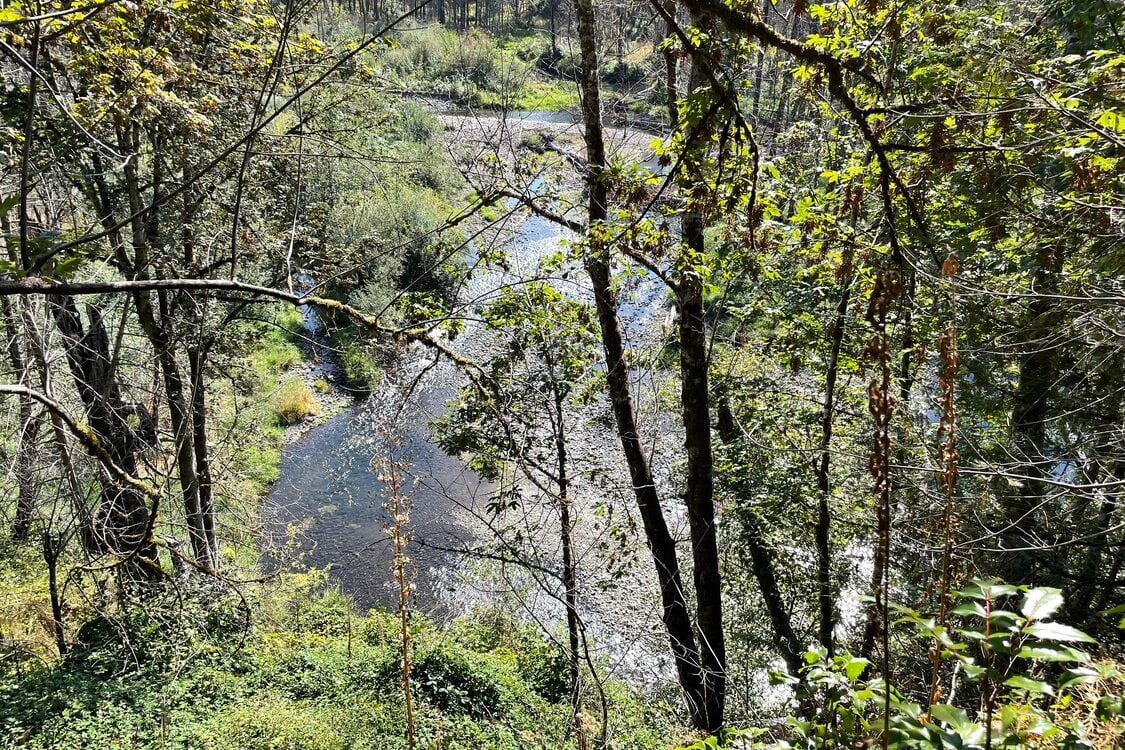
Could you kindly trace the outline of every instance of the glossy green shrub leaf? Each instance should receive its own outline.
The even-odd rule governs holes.
[[[1021,607],[1021,612],[1028,620],[1043,620],[1056,612],[1063,604],[1063,598],[1061,590],[1057,588],[1042,587],[1032,589],[1025,594]]]
[[[1053,695],[1055,691],[1051,685],[1045,682],[1036,680],[1022,675],[1015,675],[1005,680],[1003,684],[1018,690],[1024,690],[1033,693],[1040,694]]]
[[[1034,623],[1026,628],[1025,632],[1043,640],[1053,641],[1094,643],[1095,639],[1083,632],[1073,627],[1053,622]]]

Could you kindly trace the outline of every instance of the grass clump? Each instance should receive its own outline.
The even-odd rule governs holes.
[[[290,378],[283,383],[274,399],[274,408],[279,419],[284,425],[293,425],[309,417],[319,415],[321,408],[319,403],[307,385],[297,378]]]
[[[375,55],[372,63],[382,76],[411,91],[444,97],[459,103],[488,108],[559,110],[577,105],[577,90],[544,74],[550,71],[541,62],[546,50],[544,41],[532,35],[517,34],[507,38],[499,38],[477,28],[461,34],[435,27],[404,30],[394,46]]]

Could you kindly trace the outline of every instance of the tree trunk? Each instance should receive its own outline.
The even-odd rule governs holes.
[[[587,158],[587,179],[590,243],[585,260],[585,267],[591,282],[606,362],[606,385],[620,439],[636,497],[648,545],[653,557],[662,597],[662,618],[668,633],[679,680],[696,725],[705,730],[709,728],[704,709],[704,694],[693,630],[683,590],[675,545],[664,518],[651,469],[637,431],[635,413],[628,382],[628,369],[615,296],[611,288],[610,267],[604,246],[599,237],[607,216],[607,186],[603,177],[606,161],[601,116],[595,13],[592,0],[574,0],[580,45],[582,74],[581,97]]]
[[[15,476],[17,484],[17,504],[11,527],[11,538],[17,542],[26,542],[29,538],[36,496],[35,467],[35,444],[38,432],[38,421],[34,416],[32,399],[21,395],[19,405],[19,423],[15,462]],[[30,384],[30,375],[20,338],[18,317],[12,307],[12,301],[5,297],[0,303],[6,334],[8,355],[13,371],[22,383]],[[22,304],[18,299],[15,304]]]
[[[744,531],[741,538],[750,556],[752,572],[758,583],[772,628],[774,645],[780,653],[791,675],[798,678],[804,665],[805,645],[794,630],[790,613],[783,600],[773,559],[762,535],[762,522],[756,513],[749,512],[743,520]],[[734,445],[738,439],[734,417],[727,398],[720,392],[717,401],[717,421],[719,437],[725,445]]]
[[[116,377],[116,367],[110,356],[109,343],[100,312],[92,305],[86,306],[90,329],[85,332],[73,297],[61,296],[52,299],[54,318],[67,346],[67,359],[76,386],[87,413],[88,424],[115,463],[127,473],[135,475],[137,466],[134,454],[137,447],[135,435],[125,420],[126,409]],[[132,487],[119,487],[105,470],[99,474],[102,499],[92,526],[94,538],[87,541],[87,548],[109,552],[132,561],[129,572],[135,578],[159,578],[156,547],[151,533],[149,511],[143,497]]]
[[[707,344],[702,293],[703,279],[690,260],[702,258],[704,251],[704,217],[700,211],[687,211],[682,218],[683,241],[690,256],[687,271],[679,275],[677,294],[680,310],[681,411],[684,426],[687,470],[685,499],[692,541],[693,571],[702,676],[704,709],[708,731],[716,732],[721,728],[726,684],[726,659],[722,616],[721,581],[714,510],[713,455],[711,436]]]
[[[57,579],[58,559],[62,550],[61,541],[45,531],[43,537],[43,555],[48,571],[48,589],[52,618],[52,630],[59,656],[65,656],[68,650],[65,634],[65,627],[63,618],[62,601]]]
[[[665,64],[665,82],[669,123],[668,128],[671,133],[676,129],[679,117],[678,104],[679,93],[678,88],[678,54],[674,47],[668,45],[663,52]],[[665,33],[670,39],[675,39],[675,28],[672,22],[675,18],[677,9],[675,0],[667,0],[664,5],[668,20],[665,26]]]
[[[568,461],[563,406],[566,394],[556,387],[554,398],[558,501],[560,516],[560,538],[562,549],[564,598],[567,615],[568,655],[570,674],[570,697],[572,714],[579,750],[585,750],[587,744],[585,730],[581,717],[580,630],[577,603],[578,596],[572,538],[573,523],[570,512],[569,481],[567,469]]]
[[[192,386],[191,410],[195,467],[199,498],[201,518],[209,554],[210,567],[217,572],[219,565],[218,544],[215,526],[215,511],[207,432],[207,409],[204,374],[203,369],[205,354],[197,348],[188,349],[188,355]]]
[[[1019,379],[1010,414],[1010,432],[1013,454],[1021,463],[1017,470],[1028,477],[1020,483],[1018,491],[1005,496],[1003,525],[1005,530],[1001,535],[1002,546],[1018,548],[1034,547],[1043,536],[1040,532],[1042,514],[1039,509],[1048,488],[1037,479],[1045,475],[1044,465],[1047,439],[1047,422],[1050,416],[1057,375],[1055,371],[1058,302],[1049,296],[1058,292],[1058,274],[1062,267],[1062,250],[1051,246],[1041,251],[1034,278],[1036,295],[1029,304],[1026,328],[1022,338],[1024,350],[1019,353]],[[1040,568],[1034,552],[1020,551],[1006,554],[1000,565],[1001,574],[1005,579],[1033,585],[1037,582]]]
[[[816,466],[816,479],[819,498],[815,537],[817,555],[819,618],[819,639],[830,660],[834,654],[834,594],[831,575],[831,547],[830,543],[831,511],[829,502],[831,494],[830,471],[830,451],[835,415],[835,389],[838,376],[840,354],[844,338],[852,286],[852,252],[846,248],[843,264],[840,295],[830,333],[830,349],[825,378],[824,397],[821,413],[821,431],[818,460]],[[853,212],[853,228],[855,223]]]
[[[685,198],[685,208],[681,218],[681,244],[675,288],[679,310],[681,405],[687,467],[685,498],[692,544],[694,590],[702,672],[704,728],[715,734],[722,726],[726,687],[726,660],[722,613],[722,595],[714,511],[713,452],[711,437],[709,367],[703,297],[706,251],[705,240],[707,192],[704,171],[718,125],[712,109],[687,136],[679,187]],[[708,79],[699,66],[699,57],[693,55],[688,85],[691,93],[705,89]],[[692,20],[701,30],[712,27],[711,19],[696,15]]]
[[[200,565],[211,568],[211,553],[204,525],[196,469],[193,422],[189,413],[184,380],[175,356],[172,340],[165,325],[155,317],[149,293],[139,292],[133,295],[139,321],[154,350],[161,371],[174,441],[179,482],[185,510],[186,524],[194,558]],[[161,291],[161,307],[166,308],[165,294]],[[168,318],[164,309],[161,319]]]

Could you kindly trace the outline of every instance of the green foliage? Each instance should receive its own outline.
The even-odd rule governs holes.
[[[349,635],[353,626],[353,614],[351,601],[334,585],[322,584],[293,604],[291,612],[286,622],[293,631],[332,636]]]
[[[394,46],[378,52],[371,64],[384,75],[413,91],[441,96],[462,103],[482,107],[517,109],[556,110],[576,105],[577,97],[574,89],[556,81],[541,79],[534,70],[542,49],[546,53],[541,40],[526,37],[503,42],[480,29],[473,28],[462,34],[432,26],[403,32]]]
[[[293,425],[309,417],[318,415],[320,411],[320,405],[312,392],[304,382],[297,378],[289,378],[282,383],[274,399],[274,408],[282,424]]]
[[[524,681],[544,699],[553,703],[560,703],[568,698],[570,691],[570,677],[569,664],[565,651],[553,644],[546,643],[521,649],[517,654],[517,665],[519,674]]]
[[[738,730],[692,745],[691,750],[714,747],[751,748],[837,748],[878,741],[889,725],[889,746],[903,750],[934,748],[969,750],[987,747],[1049,747],[1087,750],[1101,746],[1099,738],[1122,731],[1113,710],[1119,698],[1116,692],[1122,684],[1122,673],[1112,664],[1096,662],[1075,644],[1094,643],[1088,634],[1049,619],[1065,604],[1058,589],[1017,587],[990,581],[976,581],[955,595],[949,625],[900,606],[897,625],[910,639],[910,647],[939,654],[944,663],[937,682],[963,680],[956,693],[965,696],[957,703],[917,703],[892,686],[889,697],[883,677],[870,676],[878,665],[846,653],[829,660],[822,650],[809,651],[800,679],[778,675],[777,681],[791,684],[804,705],[818,706],[813,716],[787,717],[785,731]]]
[[[359,342],[353,341],[342,346],[340,350],[340,361],[347,386],[354,391],[361,393],[371,392],[379,382],[379,369],[371,357]]]
[[[349,747],[354,747],[340,730],[341,712],[313,703],[295,702],[273,698],[248,698],[216,717],[206,721],[190,737],[191,746],[208,749],[235,748],[281,750],[344,750]]]
[[[200,625],[198,631],[171,630],[172,618],[156,626],[140,606],[127,616],[129,634],[97,624],[86,629],[92,643],[84,654],[53,665],[28,666],[23,672],[4,672],[0,678],[0,747],[64,750],[79,747],[201,750],[303,750],[404,748],[399,656],[393,632],[395,619],[381,613],[353,618],[352,638],[340,625],[345,602],[326,585],[323,573],[289,579],[280,600],[262,601],[284,613],[281,627],[251,631],[207,630],[205,612],[231,607],[237,596],[208,604],[205,596],[189,607],[200,616],[184,618]],[[563,747],[568,725],[567,708],[542,701],[506,649],[480,651],[463,645],[469,633],[498,644],[509,637],[491,621],[455,620],[446,634],[422,619],[410,624],[420,642],[415,669],[419,747],[486,747],[498,750],[521,750],[528,746]],[[610,685],[624,728],[616,735],[620,747],[653,747],[659,744],[647,735],[643,704],[622,686]],[[526,631],[520,637],[536,648],[550,648]],[[142,649],[144,658],[127,661],[120,657],[130,649]],[[94,647],[94,632],[104,635]]]
[[[412,682],[418,695],[442,711],[479,717],[493,716],[499,711],[501,696],[500,689],[485,662],[477,661],[460,652],[440,647],[419,653],[415,657],[412,675]]]

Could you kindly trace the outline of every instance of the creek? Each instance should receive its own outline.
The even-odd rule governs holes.
[[[395,370],[385,372],[378,389],[361,403],[356,401],[283,448],[278,479],[262,504],[263,552],[268,564],[329,569],[329,576],[360,608],[397,608],[398,594],[391,577],[392,551],[386,529],[389,515],[382,509],[388,491],[371,464],[387,453],[387,438],[400,445],[395,454],[413,477],[410,558],[416,592],[413,606],[440,620],[482,603],[482,594],[466,579],[472,576],[464,558],[447,550],[461,549],[474,542],[473,512],[481,513],[493,488],[431,441],[430,422],[441,415],[460,382],[460,373],[447,361],[435,361],[429,351],[416,348]],[[509,268],[477,271],[462,295],[477,305],[505,285],[535,274],[539,261],[557,250],[570,233],[542,218],[529,215],[507,241]],[[664,293],[659,281],[651,279],[635,287],[621,302],[627,330],[635,337],[663,313]],[[303,314],[318,377],[340,385],[340,371],[333,352],[325,345],[325,332],[316,312],[308,308]],[[567,294],[589,297],[579,268],[571,266],[552,280]],[[471,351],[487,351],[486,332],[471,322],[453,344]],[[573,122],[569,115],[520,113],[519,120],[556,125]],[[562,618],[556,603],[546,596],[545,610],[531,616],[546,623]],[[594,625],[602,642],[618,640],[611,627]],[[612,451],[613,435],[608,431],[597,451]],[[620,639],[627,644],[630,635],[622,633]]]

